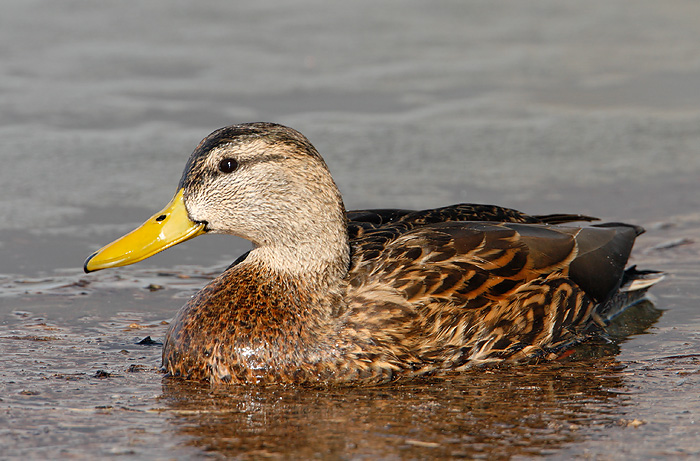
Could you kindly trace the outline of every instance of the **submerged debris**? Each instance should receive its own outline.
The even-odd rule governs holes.
[[[112,376],[111,373],[103,370],[97,370],[97,371],[93,377],[101,379],[108,378]]]
[[[147,367],[143,365],[133,364],[131,364],[127,370],[128,373],[134,373],[143,371],[147,369]]]
[[[149,336],[146,337],[135,344],[142,345],[153,346],[158,345],[162,345],[162,342],[156,341],[155,341]]]

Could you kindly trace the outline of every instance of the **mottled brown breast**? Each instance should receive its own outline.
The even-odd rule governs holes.
[[[169,373],[196,379],[258,383],[273,382],[300,382],[315,381],[330,373],[336,351],[329,339],[333,333],[333,328],[329,326],[328,306],[325,299],[315,299],[313,290],[304,290],[303,281],[287,279],[248,265],[239,265],[229,269],[193,297],[181,310],[173,321],[167,334],[163,352],[163,363]]]

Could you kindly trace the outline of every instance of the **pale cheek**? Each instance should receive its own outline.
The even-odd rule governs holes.
[[[217,203],[209,198],[206,199],[198,195],[191,195],[185,198],[185,203],[190,219],[196,222],[201,222],[205,221],[210,224],[211,227],[217,224],[220,219],[216,216],[220,213],[213,204]]]

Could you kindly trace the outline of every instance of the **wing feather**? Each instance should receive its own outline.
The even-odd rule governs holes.
[[[511,222],[451,220],[476,212],[474,206],[461,205],[427,212],[412,212],[405,210],[368,210],[356,215],[356,233],[351,241],[352,253],[348,290],[349,311],[361,313],[357,318],[381,318],[382,335],[400,342],[405,355],[424,363],[435,362],[453,368],[468,363],[550,356],[585,337],[589,329],[596,327],[595,308],[619,287],[624,273],[624,267],[638,230],[632,226],[619,225],[578,228],[554,226],[515,211],[493,207],[479,208],[486,218],[506,216]],[[565,221],[573,215],[554,215],[550,221]]]

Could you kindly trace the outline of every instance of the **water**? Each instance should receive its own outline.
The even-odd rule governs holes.
[[[206,1],[197,3],[150,0],[126,6],[122,2],[46,1],[5,1],[0,19],[0,185],[0,355],[0,458],[63,458],[311,457],[352,459],[585,457],[609,459],[700,456],[700,116],[699,6],[692,2],[638,2],[632,10],[622,0],[581,4],[539,0],[534,2],[353,2],[343,6],[311,1],[243,5]],[[187,298],[250,246],[244,240],[204,236],[131,267],[85,275],[80,271],[86,255],[139,224],[170,200],[189,152],[208,132],[231,123],[259,120],[285,123],[304,132],[325,157],[349,208],[439,206],[462,201],[496,203],[532,213],[573,212],[644,225],[649,231],[639,239],[631,263],[668,272],[666,280],[653,289],[654,303],[640,304],[615,323],[610,342],[589,343],[562,363],[474,370],[462,375],[362,389],[215,388],[164,379],[159,369],[162,339],[168,322]]]

